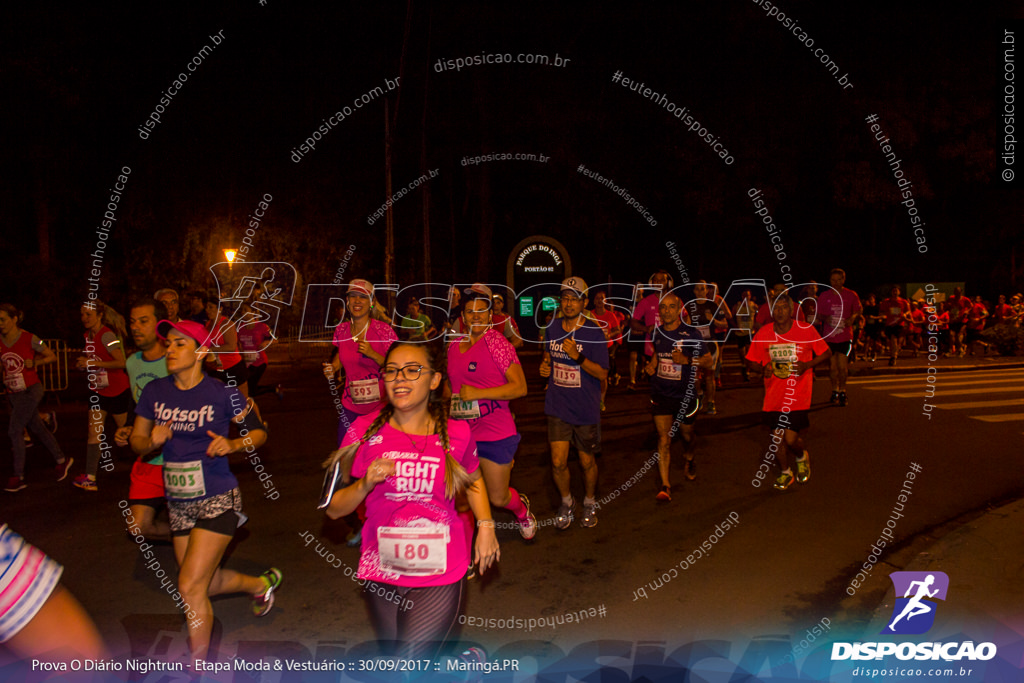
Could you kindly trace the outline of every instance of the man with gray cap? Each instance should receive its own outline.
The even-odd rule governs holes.
[[[594,453],[600,448],[600,413],[601,383],[607,376],[609,364],[606,339],[600,326],[584,315],[587,302],[587,285],[581,277],[572,276],[561,282],[560,317],[553,320],[547,328],[546,343],[540,374],[549,380],[545,401],[545,412],[548,417],[548,436],[552,454],[553,477],[563,499],[554,524],[559,529],[566,529],[572,522],[575,503],[571,493],[568,457],[571,443],[577,447],[585,481],[585,495],[581,523],[585,528],[597,525],[595,494],[598,474]]]

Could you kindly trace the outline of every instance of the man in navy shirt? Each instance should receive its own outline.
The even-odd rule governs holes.
[[[565,529],[572,523],[575,502],[571,494],[568,461],[570,442],[577,447],[585,481],[585,494],[581,524],[587,528],[597,525],[595,494],[598,472],[594,455],[600,448],[600,417],[601,383],[608,375],[607,341],[600,326],[585,316],[587,286],[582,278],[573,276],[562,282],[560,304],[561,317],[553,319],[546,331],[544,354],[539,374],[549,380],[545,401],[545,412],[548,417],[548,435],[552,454],[553,477],[563,499],[554,525],[559,529]]]
[[[654,353],[645,370],[650,377],[652,414],[658,434],[659,470],[662,483],[656,499],[663,501],[671,501],[671,485],[669,479],[670,450],[674,436],[681,434],[686,459],[685,472],[687,479],[692,480],[696,477],[694,457],[694,426],[698,405],[697,397],[698,367],[712,369],[715,361],[699,333],[693,332],[682,324],[680,316],[682,304],[677,295],[668,293],[659,302],[659,317],[663,324],[655,330],[653,337]]]

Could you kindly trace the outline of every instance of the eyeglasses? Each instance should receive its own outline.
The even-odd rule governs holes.
[[[384,381],[390,383],[397,381],[399,377],[407,381],[415,381],[419,379],[423,371],[434,372],[431,369],[421,365],[409,365],[399,368],[387,368],[382,373]]]

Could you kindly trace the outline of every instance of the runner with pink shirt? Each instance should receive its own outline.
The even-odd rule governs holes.
[[[247,367],[247,376],[248,394],[253,397],[270,393],[276,393],[279,399],[283,399],[283,393],[280,385],[273,387],[260,385],[260,381],[268,366],[268,357],[265,350],[269,345],[266,340],[274,340],[273,334],[269,326],[263,320],[254,322],[247,316],[252,310],[248,303],[243,303],[242,307],[245,314],[243,321],[237,328],[238,344],[239,350]]]
[[[373,298],[373,285],[365,279],[354,279],[349,284],[346,298],[349,320],[341,323],[336,327],[333,342],[337,349],[337,354],[331,363],[324,363],[324,374],[332,378],[343,366],[345,371],[345,387],[342,396],[342,413],[339,424],[338,434],[339,442],[349,428],[359,416],[377,412],[385,403],[385,393],[380,371],[387,353],[392,344],[398,341],[397,335],[388,324],[372,317],[372,312],[375,305]]]
[[[358,416],[327,466],[341,462],[354,482],[332,495],[325,511],[332,520],[347,515],[364,503],[366,511],[358,578],[365,581],[364,590],[380,642],[398,645],[398,657],[424,659],[435,656],[456,625],[464,595],[466,569],[471,556],[455,506],[456,496],[464,494],[475,516],[479,530],[473,558],[482,573],[501,557],[472,431],[467,422],[449,419],[447,404],[443,396],[444,366],[439,349],[433,344],[396,343],[388,350],[383,372],[388,400],[378,414]]]
[[[832,405],[844,407],[848,405],[846,392],[849,358],[852,351],[853,333],[857,319],[861,313],[861,303],[857,293],[844,287],[846,276],[844,269],[834,268],[830,273],[830,288],[818,297],[817,310],[823,319],[822,331],[823,337],[831,351],[830,366],[830,379],[832,392],[830,401]]]
[[[660,298],[673,288],[673,281],[667,271],[659,270],[650,276],[648,290],[655,290],[650,294],[646,295],[637,305],[630,321],[631,338],[643,339],[644,367],[649,359],[655,353],[652,340],[654,331],[662,322],[658,316]],[[634,391],[636,387],[634,368],[638,362],[636,351],[631,351],[630,358],[630,381],[627,390]],[[638,348],[638,343],[634,343],[632,348]]]
[[[527,395],[527,384],[523,370],[515,350],[502,334],[492,327],[491,290],[486,285],[475,283],[465,291],[466,298],[462,313],[463,321],[469,337],[449,343],[447,357],[448,376],[451,395],[450,415],[455,419],[468,421],[477,444],[481,470],[491,506],[509,509],[517,518],[523,538],[532,540],[537,530],[537,520],[530,511],[528,498],[509,486],[513,461],[520,439],[508,401]],[[468,527],[471,539],[473,528]]]

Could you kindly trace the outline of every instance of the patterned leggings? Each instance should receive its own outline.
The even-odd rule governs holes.
[[[464,579],[448,585],[414,588],[402,587],[384,583],[368,582],[364,589],[378,636],[387,654],[410,659],[430,659],[436,657],[455,626],[462,603],[464,590]]]

